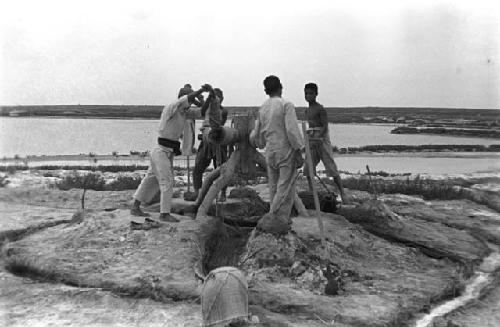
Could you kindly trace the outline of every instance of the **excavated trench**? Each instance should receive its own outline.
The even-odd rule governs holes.
[[[253,227],[244,227],[236,226],[233,224],[223,224],[222,230],[220,229],[210,236],[206,242],[202,262],[203,271],[205,275],[214,269],[225,266],[238,266],[240,257],[244,253],[247,242]]]

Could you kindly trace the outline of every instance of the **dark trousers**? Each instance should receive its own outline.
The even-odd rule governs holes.
[[[228,160],[227,159],[227,147],[223,146],[206,143],[203,141],[200,142],[196,156],[195,162],[195,166],[193,172],[193,184],[195,189],[200,189],[202,186],[202,182],[203,174],[212,161],[214,168]],[[217,162],[217,150],[220,149],[220,163]]]

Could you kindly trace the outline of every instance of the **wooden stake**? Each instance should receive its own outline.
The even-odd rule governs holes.
[[[190,192],[190,159],[188,154],[187,157],[187,192]]]
[[[376,201],[378,197],[377,191],[371,177],[371,172],[368,165],[366,165],[366,168],[368,173],[370,184],[371,187],[374,194],[374,197]]]
[[[309,144],[309,138],[307,132],[306,123],[302,121],[302,129],[304,137],[305,142],[306,154],[306,162],[308,167],[308,171],[311,181],[312,190],[314,201],[317,219],[318,224],[320,231],[320,235],[322,246],[325,247],[326,243],[324,233],[324,229],[320,210],[320,206],[319,199],[316,186],[316,182],[314,178],[313,168],[312,161],[311,152]]]

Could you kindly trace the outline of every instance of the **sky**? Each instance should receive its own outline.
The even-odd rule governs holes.
[[[318,102],[330,107],[377,106],[406,107],[435,107],[500,109],[500,1],[424,1],[330,1],[324,0],[290,1],[232,1],[226,0],[192,1],[79,1],[18,1],[0,1],[0,105],[108,104],[165,105],[175,100],[179,88],[187,82],[198,88],[204,82],[223,89],[227,106],[259,106],[266,98],[261,81],[268,75],[279,75],[283,85],[283,95],[297,106],[306,106],[302,88],[306,82],[316,82],[319,86]]]

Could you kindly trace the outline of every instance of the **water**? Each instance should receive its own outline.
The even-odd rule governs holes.
[[[354,173],[359,172],[366,172],[366,165],[369,165],[371,171],[378,171],[382,170],[391,173],[437,174],[456,174],[486,172],[496,172],[500,171],[500,154],[494,156],[480,157],[439,157],[411,157],[389,156],[372,156],[366,155],[353,157],[347,156],[338,156],[335,160],[339,169]],[[320,164],[317,169],[321,169],[322,165]]]
[[[87,119],[65,118],[46,118],[0,117],[0,156],[11,157],[15,155],[24,156],[28,155],[87,154],[91,152],[98,154],[110,154],[114,151],[123,154],[128,154],[130,150],[144,151],[150,149],[155,143],[158,120]],[[425,135],[389,134],[390,130],[395,126],[387,125],[345,124],[330,125],[331,142],[338,147],[393,144],[404,145],[435,144],[481,144],[486,145],[500,143],[500,141],[491,139]],[[202,121],[197,121],[198,128]]]
[[[484,259],[483,262],[474,275],[467,283],[465,290],[461,295],[434,308],[426,315],[421,318],[415,323],[415,327],[426,327],[431,326],[433,320],[437,317],[443,316],[463,306],[472,300],[476,299],[481,295],[481,291],[487,286],[493,282],[494,278],[493,274],[500,266],[500,255],[497,250]]]
[[[115,151],[120,154],[129,154],[130,150],[145,151],[155,146],[158,121],[138,119],[129,120],[107,119],[45,118],[10,117],[0,117],[0,157],[35,155],[85,154],[93,153],[103,155],[108,155]],[[429,158],[421,156],[408,157],[381,155],[338,156],[337,161],[339,169],[352,172],[365,171],[365,166],[369,164],[373,171],[380,170],[395,173],[403,173],[407,172],[437,174],[468,173],[480,171],[500,171],[500,157],[496,154],[462,154],[460,158],[450,157],[449,153],[441,153]],[[340,124],[330,124],[330,133],[333,144],[339,147],[353,147],[377,144],[381,145],[388,144],[412,145],[427,144],[498,144],[500,141],[491,139],[429,135],[389,134],[394,125]],[[95,164],[122,164],[121,160],[100,160]],[[147,158],[133,162],[124,159],[123,164],[148,164]],[[176,165],[183,166],[184,159],[178,158]],[[92,164],[94,159],[84,160],[83,164]],[[45,162],[41,164],[63,164],[60,162]],[[73,161],[67,164],[77,165],[81,163]],[[196,121],[197,128],[201,125],[201,121]],[[318,169],[322,169],[321,163]]]

